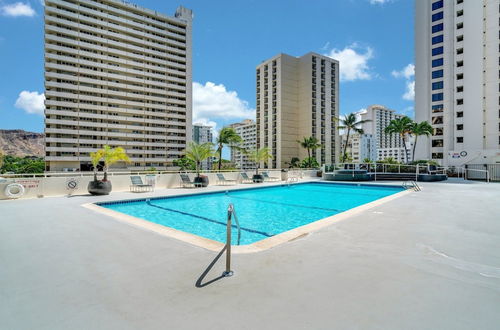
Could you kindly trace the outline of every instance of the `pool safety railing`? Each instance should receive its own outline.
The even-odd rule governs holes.
[[[226,268],[222,275],[224,277],[230,277],[235,273],[231,269],[231,258],[232,228],[232,217],[234,217],[238,232],[237,240],[237,244],[240,245],[241,234],[241,230],[239,222],[233,204],[229,204],[227,213],[226,238]]]
[[[415,191],[421,191],[421,189],[419,185],[418,185],[416,181],[412,180],[407,180],[409,181],[405,181],[402,186],[406,189],[413,189]]]

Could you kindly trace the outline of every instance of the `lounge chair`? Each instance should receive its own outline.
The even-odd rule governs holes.
[[[144,184],[141,177],[139,176],[130,176],[131,181],[130,190],[132,192],[143,192],[152,191],[154,190],[154,186],[150,184]]]
[[[199,183],[190,180],[188,175],[186,174],[180,174],[181,180],[181,186],[185,188],[188,187],[194,188],[195,187],[200,187],[204,184],[201,182],[197,182]]]
[[[241,183],[253,183],[253,179],[249,178],[247,174],[248,173],[242,172],[240,173],[242,180],[241,178]]]
[[[270,177],[268,173],[269,172],[262,172],[263,178],[264,176],[264,181],[271,182],[281,181],[281,179],[277,177]]]
[[[218,179],[217,180],[217,184],[219,185],[236,184],[237,182],[237,180],[227,180],[222,173],[218,173],[216,174]]]

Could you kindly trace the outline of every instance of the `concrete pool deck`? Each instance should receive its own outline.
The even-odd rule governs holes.
[[[82,196],[0,201],[0,324],[2,329],[195,329],[200,328],[243,329],[498,329],[500,319],[500,185],[450,180],[446,182],[420,184],[423,189],[369,209],[295,240],[258,253],[233,255],[234,277],[217,280],[225,266],[222,257],[204,278],[200,278],[217,253],[126,224],[84,208],[81,203],[193,192],[187,189],[169,189],[142,194],[120,192],[104,197]]]

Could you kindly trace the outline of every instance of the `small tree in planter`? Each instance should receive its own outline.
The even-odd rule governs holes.
[[[208,186],[209,180],[208,182],[208,177],[200,175],[201,163],[208,158],[214,156],[213,143],[207,143],[199,144],[194,142],[190,142],[186,151],[186,158],[194,162],[195,164],[195,169],[197,175],[193,182],[202,183],[204,187]]]
[[[250,161],[253,161],[255,164],[255,173],[253,176],[253,181],[256,182],[262,182],[265,180],[264,179],[263,175],[259,174],[260,163],[262,162],[266,162],[274,157],[270,154],[270,149],[266,147],[256,150],[251,150],[247,152],[247,155]]]
[[[106,144],[103,149],[101,149],[96,152],[91,152],[90,155],[93,166],[94,172],[94,180],[90,182],[89,181],[88,190],[92,195],[107,195],[111,192],[112,188],[111,182],[108,181],[107,174],[110,166],[120,161],[131,162],[125,151],[122,147],[112,148]],[[97,167],[102,159],[104,162],[104,176],[102,180],[98,180],[97,175]]]

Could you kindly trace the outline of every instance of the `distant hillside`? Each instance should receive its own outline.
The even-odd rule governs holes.
[[[44,134],[40,133],[29,132],[22,130],[0,130],[0,151],[6,155],[21,156],[33,156],[44,157]]]

